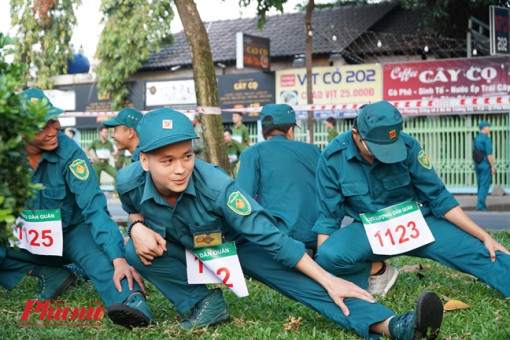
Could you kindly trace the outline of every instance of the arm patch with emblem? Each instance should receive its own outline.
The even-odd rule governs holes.
[[[227,205],[231,210],[240,215],[249,215],[251,212],[251,206],[248,200],[238,191],[231,193],[228,199]]]
[[[89,176],[89,170],[86,162],[82,159],[75,159],[71,164],[69,167],[71,171],[75,177],[81,180],[87,180]]]
[[[432,168],[432,164],[431,164],[429,159],[423,150],[420,150],[417,157],[419,163],[425,168],[429,170]]]

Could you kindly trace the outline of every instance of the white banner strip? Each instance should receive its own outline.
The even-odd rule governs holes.
[[[414,108],[412,109],[429,108],[448,108],[452,109],[459,108],[479,107],[484,105],[497,106],[502,110],[510,110],[510,96],[475,97],[453,98],[422,100],[394,101],[390,101],[396,108],[401,109]],[[345,104],[328,104],[320,105],[316,104],[306,105],[298,105],[292,106],[295,111],[306,111],[349,110],[357,110],[366,103],[349,103]],[[222,111],[227,112],[240,112],[245,113],[256,112],[260,112],[263,107],[253,107],[226,109],[222,109],[218,107],[197,107],[196,109],[184,110],[176,110],[186,114],[197,114],[195,113],[205,114],[220,115]],[[111,116],[116,116],[119,111],[107,111],[103,112],[65,112],[60,117],[88,117]],[[145,114],[149,111],[141,111]]]

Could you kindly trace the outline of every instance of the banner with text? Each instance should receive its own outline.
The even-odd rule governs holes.
[[[338,67],[314,67],[312,71],[313,87],[313,104],[332,104],[365,103],[382,100],[382,69],[380,64],[367,64],[365,65],[349,65]],[[286,103],[292,106],[306,104],[307,100],[307,77],[305,68],[294,69],[275,71],[276,89],[276,103]],[[314,112],[316,118],[323,118],[331,116],[339,118],[353,115],[357,110],[336,110],[318,110]],[[296,112],[299,119],[306,119],[306,112]]]
[[[383,78],[384,88],[383,99],[389,101],[398,107],[402,114],[409,115],[443,114],[504,111],[510,109],[510,104],[508,97],[510,90],[510,57],[487,57],[485,58],[471,58],[399,63],[387,63],[383,65]]]

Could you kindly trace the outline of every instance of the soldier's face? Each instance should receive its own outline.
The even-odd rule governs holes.
[[[159,148],[148,153],[140,152],[140,161],[145,171],[150,171],[152,179],[158,192],[165,197],[175,197],[186,189],[192,174],[194,167],[194,154],[192,148],[192,140],[187,140]]]
[[[113,128],[113,131],[111,136],[112,138],[116,143],[118,150],[122,150],[129,149],[129,145],[131,134],[130,135],[130,130],[127,126],[123,125],[118,125]]]
[[[56,149],[58,146],[58,134],[60,130],[61,126],[60,122],[57,120],[49,120],[43,129],[35,135],[33,140],[29,141],[27,144],[36,149],[40,151],[50,151]]]

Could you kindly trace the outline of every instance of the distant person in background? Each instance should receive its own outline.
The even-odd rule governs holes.
[[[120,155],[117,159],[127,158],[127,162],[125,165],[130,164],[129,160],[125,155],[126,150],[132,157],[132,161],[137,161],[139,160],[137,148],[139,141],[138,135],[136,129],[138,123],[143,116],[141,112],[132,108],[125,108],[118,113],[118,114],[115,118],[102,122],[105,126],[114,128],[111,137],[115,142]],[[124,164],[120,163],[116,164],[118,169],[122,168]]]
[[[200,114],[195,114],[192,122],[195,132],[199,138],[195,140],[193,140],[193,151],[195,155],[195,157],[204,161],[207,161],[207,156],[205,148],[203,131],[203,127],[202,127]]]
[[[111,157],[115,154],[115,150],[112,142],[108,140],[108,129],[105,125],[98,130],[99,138],[94,140],[90,145],[85,151],[89,158],[92,160],[93,164],[92,164],[97,176],[98,184],[100,186],[100,177],[102,170],[115,179],[117,171],[109,162]]]
[[[245,144],[240,143],[232,138],[232,130],[229,128],[224,128],[224,139],[227,147],[227,151],[232,173],[235,179],[237,175],[237,166],[239,159],[241,153],[247,148]]]
[[[242,122],[243,117],[241,112],[234,112],[232,116],[232,119],[234,124],[231,129],[232,131],[232,138],[236,141],[245,145],[248,146],[250,145],[249,135],[249,131],[247,127]]]
[[[479,124],[480,131],[473,141],[473,157],[475,161],[475,171],[477,182],[477,194],[478,196],[476,209],[482,211],[487,211],[486,200],[492,180],[492,176],[496,174],[496,169],[494,165],[492,141],[489,136],[491,128],[491,124],[486,121],[481,121]]]
[[[335,118],[331,117],[328,117],[326,121],[326,125],[328,132],[328,143],[330,142],[339,134],[336,128],[336,122]]]
[[[74,139],[76,132],[73,128],[69,127],[67,127],[66,129],[65,127],[64,133],[72,139],[74,140]]]

